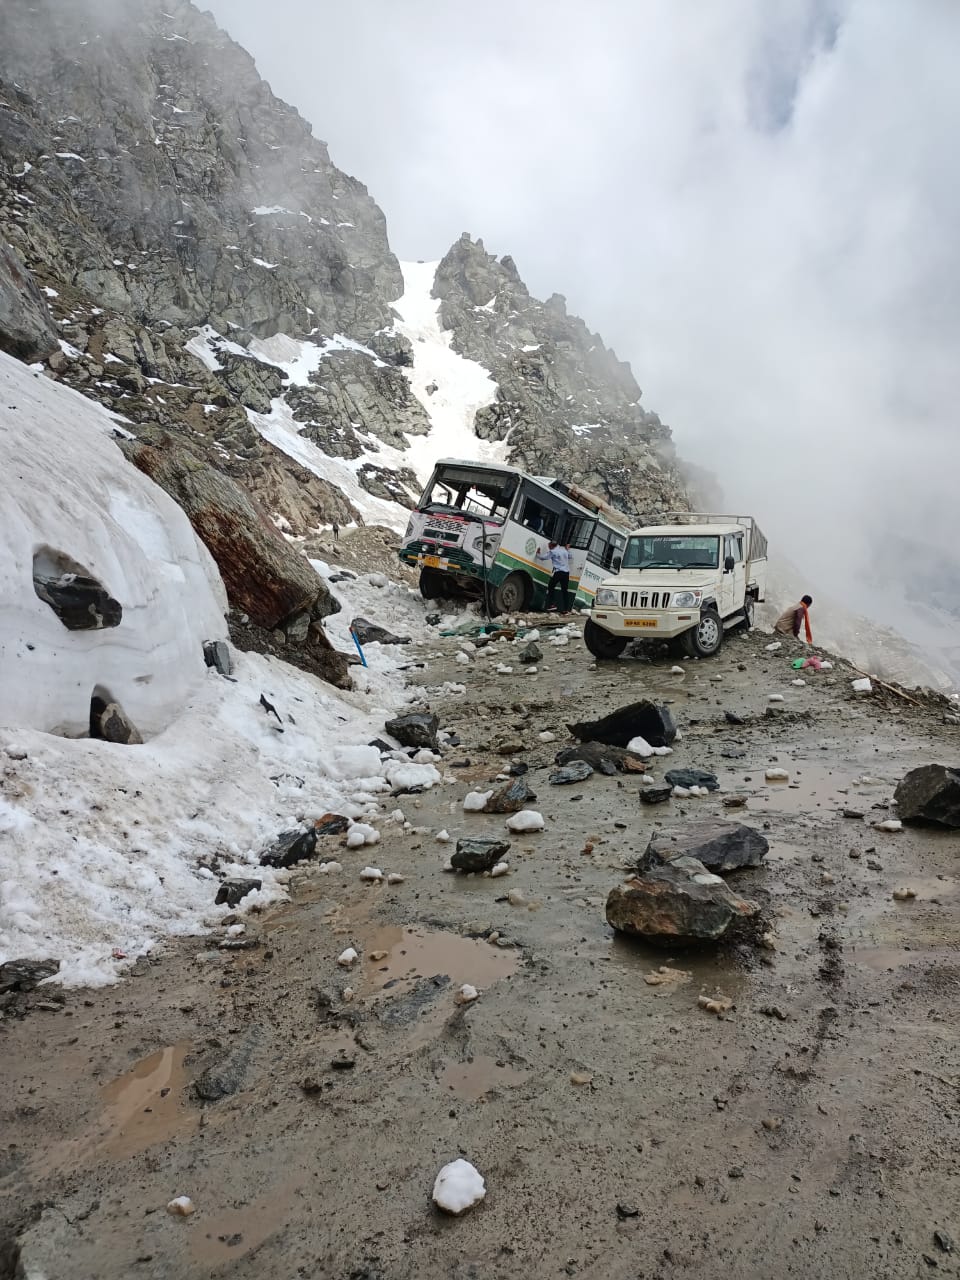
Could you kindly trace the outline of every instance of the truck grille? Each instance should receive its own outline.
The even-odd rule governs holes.
[[[646,591],[636,592],[621,591],[621,607],[628,608],[668,608],[670,597],[670,592]]]

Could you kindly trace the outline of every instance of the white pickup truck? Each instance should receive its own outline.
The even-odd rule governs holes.
[[[687,654],[698,657],[712,656],[720,649],[725,631],[737,625],[751,627],[756,602],[764,600],[767,560],[767,541],[752,517],[689,513],[667,513],[672,523],[641,528],[629,534],[621,560],[613,564],[615,576],[604,579],[597,589],[584,632],[585,645],[598,660],[618,658],[632,640],[663,641],[678,640]]]

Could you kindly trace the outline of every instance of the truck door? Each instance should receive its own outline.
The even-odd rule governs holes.
[[[743,608],[746,584],[746,567],[744,559],[744,545],[743,534],[727,534],[724,538],[724,547],[723,551],[724,569],[721,580],[721,611],[724,619]],[[732,571],[727,572],[725,567],[731,557],[734,563]]]

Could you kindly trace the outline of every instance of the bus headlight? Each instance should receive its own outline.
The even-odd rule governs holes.
[[[619,602],[619,596],[617,591],[613,589],[600,587],[595,594],[595,604],[599,606],[616,606]]]

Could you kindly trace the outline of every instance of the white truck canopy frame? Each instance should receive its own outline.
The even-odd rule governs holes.
[[[751,560],[767,559],[767,540],[752,516],[722,514],[672,511],[664,513],[663,518],[678,524],[686,523],[699,525],[710,524],[726,525],[731,524],[741,525],[748,531],[749,543],[746,559]]]

